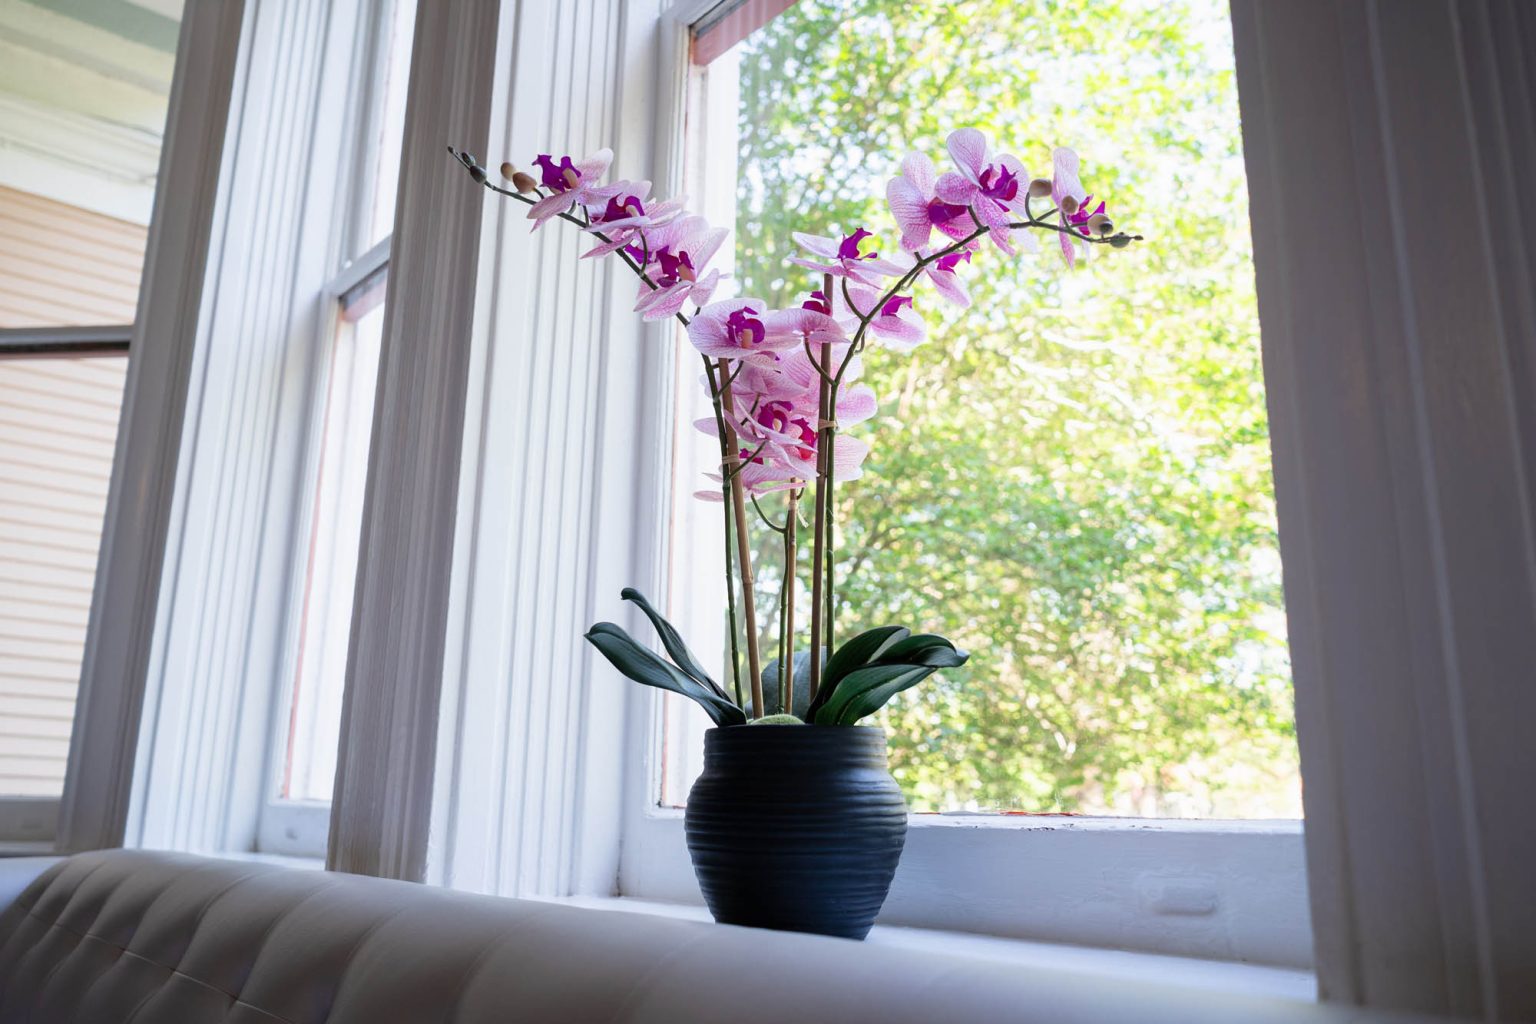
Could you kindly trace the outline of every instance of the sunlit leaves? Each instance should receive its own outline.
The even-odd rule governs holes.
[[[973,658],[898,695],[877,718],[890,729],[893,767],[915,807],[1254,815],[1295,813],[1297,782],[1246,202],[1226,8],[1217,0],[1012,3],[1001,0],[802,0],[752,43],[742,58],[741,199],[736,251],[741,290],[783,305],[812,285],[783,268],[791,230],[827,233],[865,222],[896,244],[881,207],[885,183],[909,147],[941,155],[943,135],[956,124],[974,125],[1037,171],[1047,170],[1051,145],[1072,144],[1083,156],[1087,189],[1103,194],[1149,241],[1122,251],[1104,251],[1069,275],[1050,252],[1007,262],[990,253],[969,274],[973,307],[950,311],[925,291],[932,339],[918,361],[871,354],[866,375],[882,401],[877,449],[862,480],[841,489],[841,631],[897,620],[952,636]]]

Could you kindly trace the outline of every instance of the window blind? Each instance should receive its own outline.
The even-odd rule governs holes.
[[[726,0],[714,8],[695,24],[693,29],[692,62],[698,65],[707,65],[751,34],[791,7],[797,0]]]
[[[68,357],[21,357],[0,359],[0,796],[57,796],[62,789],[127,361],[126,354]]]

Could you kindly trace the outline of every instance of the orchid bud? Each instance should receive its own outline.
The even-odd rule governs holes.
[[[538,183],[531,175],[525,172],[517,171],[510,177],[515,190],[520,193],[532,193],[537,191]]]
[[[487,176],[485,170],[477,164],[471,163],[468,168],[471,178],[478,184],[486,184],[487,180]]]
[[[1132,239],[1131,237],[1122,233],[1114,236],[1109,239],[1111,246],[1118,249],[1125,248],[1129,245]]]
[[[509,162],[502,162],[499,169],[501,175],[503,179],[511,181],[517,172],[515,166]]]
[[[1028,193],[1031,198],[1041,199],[1049,197],[1052,192],[1052,184],[1050,180],[1042,178],[1036,178],[1029,183],[1028,189]]]
[[[1070,216],[1076,213],[1079,208],[1079,201],[1074,197],[1070,195],[1065,195],[1060,202],[1060,211],[1065,215]]]
[[[1088,218],[1086,225],[1090,232],[1100,235],[1107,235],[1113,228],[1113,224],[1110,218],[1102,213],[1096,213]]]

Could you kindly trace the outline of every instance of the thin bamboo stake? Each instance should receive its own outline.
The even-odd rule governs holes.
[[[731,472],[740,456],[740,446],[734,426],[735,419],[733,395],[729,382],[729,368],[726,360],[721,358],[718,365],[722,383],[721,398],[729,450],[733,461],[722,467],[730,476],[734,524],[737,542],[738,568],[742,589],[742,601],[753,707],[759,717],[765,710],[761,671],[753,578],[746,522],[745,493],[740,472]]]
[[[820,448],[824,449],[825,460],[823,509],[824,533],[823,569],[825,578],[822,588],[825,609],[822,617],[824,637],[817,640],[830,656],[834,640],[835,613],[834,592],[835,552],[835,431],[836,383],[828,386],[827,412],[824,421],[828,425],[823,428]]]
[[[785,525],[784,586],[785,594],[785,606],[781,627],[780,685],[781,692],[780,699],[781,712],[794,714],[794,608],[797,561],[797,508],[799,492],[791,489],[788,501],[788,514]]]
[[[728,482],[722,482],[722,501],[724,560],[731,670],[734,694],[737,705],[744,709],[746,705],[742,692],[732,544],[733,527]],[[703,361],[715,419],[722,467],[727,466],[729,457],[726,421],[722,408],[720,384],[729,378],[717,378],[715,363],[706,356]]]

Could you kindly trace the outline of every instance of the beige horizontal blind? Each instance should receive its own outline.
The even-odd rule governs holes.
[[[62,787],[127,360],[124,354],[69,357],[23,356],[0,358],[0,796],[58,796]],[[0,328],[94,326],[133,322],[145,245],[145,228],[16,190],[0,187]]]
[[[14,189],[0,187],[0,328],[113,325],[133,323],[144,254],[146,228]]]
[[[693,27],[692,62],[699,65],[707,65],[792,6],[797,0],[724,0],[712,9]]]
[[[0,796],[56,796],[61,792],[127,361],[123,354],[75,357],[19,357],[0,359]]]

